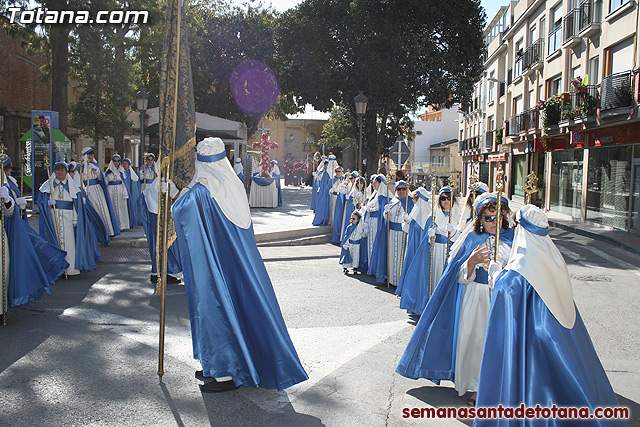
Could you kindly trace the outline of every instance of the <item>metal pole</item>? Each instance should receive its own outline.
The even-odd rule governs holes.
[[[141,139],[141,146],[142,152],[140,156],[141,161],[140,159],[141,164],[137,166],[139,166],[139,168],[144,161],[145,146],[144,124],[145,118],[146,110],[141,110],[140,113],[140,121],[141,129],[140,127]]]
[[[359,114],[359,141],[358,162],[358,168],[357,170],[363,171],[362,162],[362,114]]]

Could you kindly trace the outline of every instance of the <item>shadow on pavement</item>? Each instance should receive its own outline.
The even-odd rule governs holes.
[[[467,401],[471,394],[469,393],[459,397],[457,391],[453,388],[445,386],[439,386],[434,385],[430,386],[425,386],[409,390],[406,393],[418,399],[435,408],[448,407],[468,408]],[[473,419],[459,419],[459,421],[469,426],[473,424]]]

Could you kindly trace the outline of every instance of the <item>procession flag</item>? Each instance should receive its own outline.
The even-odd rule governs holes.
[[[172,179],[179,187],[185,187],[193,176],[195,165],[195,139],[196,121],[192,78],[188,42],[184,0],[168,0],[167,5],[160,79],[159,102],[159,132],[160,140],[159,155],[160,163],[159,178],[161,182],[166,178]],[[167,249],[175,239],[175,228],[170,214],[171,202],[168,191],[162,195],[162,184],[159,184],[158,223],[156,253],[159,259],[157,263],[159,268],[157,292],[161,296],[160,316],[158,375],[161,382],[164,372],[164,341],[166,294]]]

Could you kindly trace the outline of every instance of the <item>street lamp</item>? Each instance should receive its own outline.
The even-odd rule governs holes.
[[[362,126],[363,116],[366,112],[368,98],[364,95],[362,91],[359,91],[359,94],[354,98],[356,113],[359,117],[359,139],[358,162],[358,166],[359,170],[362,170]]]
[[[149,95],[144,89],[140,89],[135,95],[136,99],[136,103],[137,109],[140,113],[140,122],[141,144],[142,154],[140,158],[141,160],[144,156],[145,150],[145,137],[144,133],[145,123],[145,117],[148,104]]]

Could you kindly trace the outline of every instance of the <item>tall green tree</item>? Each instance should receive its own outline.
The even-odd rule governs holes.
[[[354,121],[354,117],[349,110],[349,109],[342,106],[337,106],[332,110],[328,120],[323,127],[321,135],[318,142],[321,144],[325,143],[327,148],[335,153],[338,149],[340,144],[344,139],[353,138],[354,132],[357,132],[357,123]]]
[[[407,115],[428,104],[450,106],[458,102],[465,103],[482,68],[481,55],[483,46],[482,31],[485,17],[479,0],[456,0],[449,2],[414,0],[401,1],[383,0],[305,0],[295,9],[285,12],[279,20],[276,36],[277,49],[275,61],[280,81],[300,104],[311,103],[317,109],[328,112],[334,103],[344,105],[355,115],[353,98],[361,89],[370,100],[364,120],[364,154],[367,160],[367,172],[375,172],[380,154],[394,143],[398,135],[410,126]]]

